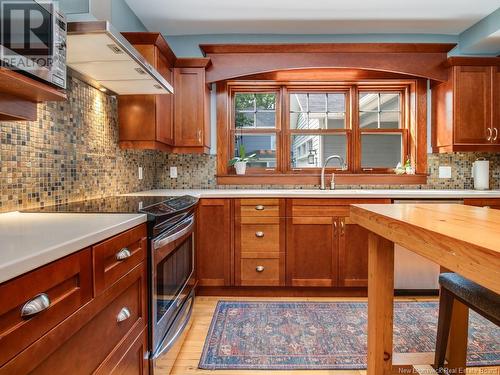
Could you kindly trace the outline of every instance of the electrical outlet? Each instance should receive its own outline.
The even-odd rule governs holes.
[[[170,169],[170,178],[177,178],[178,176],[177,167],[173,166],[171,166]]]
[[[448,179],[452,177],[452,168],[449,166],[440,166],[439,169],[439,178],[446,179]]]
[[[141,180],[143,179],[143,168],[144,167],[140,166],[138,168],[138,179]]]

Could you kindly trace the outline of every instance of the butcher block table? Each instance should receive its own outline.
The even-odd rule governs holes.
[[[351,206],[351,221],[371,231],[369,238],[368,329],[368,375],[390,374],[392,370],[393,348],[393,302],[394,276],[394,242],[440,265],[500,294],[500,210],[451,204],[389,204],[371,205],[362,204]]]

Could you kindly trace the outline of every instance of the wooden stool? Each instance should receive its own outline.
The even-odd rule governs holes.
[[[445,360],[450,330],[450,325],[453,309],[454,300],[456,299],[468,307],[492,322],[500,326],[500,295],[473,282],[455,273],[442,273],[439,278],[440,291],[439,313],[436,346],[435,359],[435,368],[443,368]]]

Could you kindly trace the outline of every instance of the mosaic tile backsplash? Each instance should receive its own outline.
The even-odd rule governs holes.
[[[122,193],[153,188],[156,174],[156,152],[121,151],[118,146],[117,102],[115,98],[106,95],[75,79],[70,79],[69,83],[68,98],[67,102],[51,102],[38,106],[38,120],[31,122],[0,122],[0,212],[15,210]],[[143,180],[138,179],[138,166],[143,166]]]
[[[473,189],[473,180],[471,174],[472,162],[482,157],[490,161],[490,189],[500,189],[500,153],[452,153],[448,154],[428,154],[428,183],[424,185],[389,185],[351,185],[347,186],[337,185],[337,189],[363,189],[441,189]],[[248,186],[240,185],[216,185],[216,157],[212,155],[161,155],[158,164],[156,187],[161,188],[181,189],[185,188],[236,189],[280,188],[295,189],[317,188],[317,185],[308,185],[300,186],[252,185]],[[438,178],[439,166],[452,166],[452,179],[446,179]],[[176,166],[178,170],[178,179],[169,178],[169,166]]]
[[[38,120],[33,122],[0,122],[0,212],[5,212],[91,198],[158,188],[240,188],[312,188],[317,186],[292,186],[258,185],[244,186],[216,185],[216,157],[212,155],[176,155],[150,151],[121,150],[118,146],[118,129],[117,102],[115,98],[108,96],[73,78],[69,82],[68,101],[58,103],[52,102],[38,106]],[[490,161],[491,188],[500,190],[500,153],[492,154],[457,153],[453,154],[430,154],[428,162],[429,168],[428,184],[421,186],[337,186],[346,188],[471,189],[473,185],[471,174],[472,162],[482,156]],[[439,165],[452,167],[452,179],[438,179],[438,169]],[[170,179],[169,166],[178,167],[178,179]],[[143,180],[138,179],[138,166],[143,166]]]

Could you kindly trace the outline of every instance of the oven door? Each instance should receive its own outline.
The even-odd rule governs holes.
[[[190,215],[163,234],[152,240],[152,257],[151,270],[152,274],[151,307],[151,351],[153,355],[160,349],[161,344],[184,303],[188,298],[195,285],[194,270],[194,215]]]

